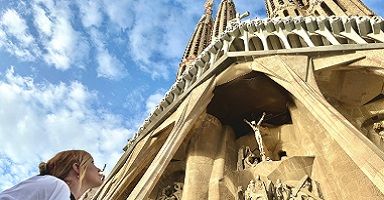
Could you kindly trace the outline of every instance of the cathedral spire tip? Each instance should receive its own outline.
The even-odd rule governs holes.
[[[212,9],[214,1],[215,0],[206,0],[206,3],[204,4],[205,10],[205,14],[207,15],[211,15],[212,13]]]

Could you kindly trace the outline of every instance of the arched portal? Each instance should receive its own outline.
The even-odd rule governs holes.
[[[292,48],[297,48],[308,47],[307,43],[306,43],[302,37],[296,34],[288,34],[287,38],[289,43]]]
[[[261,38],[255,37],[251,37],[249,40],[249,50],[251,51],[255,51],[264,50],[264,47],[261,40],[259,39]]]
[[[268,49],[270,50],[274,50],[283,49],[284,47],[282,40],[277,36],[275,35],[270,35],[267,37],[267,41]]]
[[[233,40],[229,48],[230,53],[231,52],[240,51],[245,51],[245,47],[244,40],[240,38],[237,38]]]

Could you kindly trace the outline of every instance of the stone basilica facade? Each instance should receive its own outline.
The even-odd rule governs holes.
[[[161,200],[196,200],[215,199],[252,200],[325,199],[329,200],[352,199],[384,199],[384,20],[373,13],[361,0],[265,0],[269,19],[245,19],[248,13],[237,13],[233,0],[222,0],[214,19],[212,15],[212,0],[208,0],[205,5],[205,11],[197,25],[183,56],[175,82],[161,102],[126,146],[125,152],[113,169],[106,181],[99,189],[91,192],[86,199],[125,200],[140,200],[144,199]]]

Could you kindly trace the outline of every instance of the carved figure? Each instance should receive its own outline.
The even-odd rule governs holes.
[[[247,189],[244,193],[244,199],[247,200],[313,200],[311,199],[317,200],[321,200],[321,198],[317,191],[312,191],[313,189],[312,184],[312,180],[306,175],[298,182],[296,186],[289,186],[278,179],[277,180],[275,185],[269,180],[265,181],[261,180],[260,176],[256,176],[255,180],[251,180],[247,187]]]
[[[169,185],[163,189],[161,193],[157,199],[158,200],[181,200],[182,194],[183,183],[176,183],[172,185]]]
[[[276,182],[275,193],[276,200],[284,200],[283,191],[283,187],[281,182],[279,178]]]
[[[264,183],[260,178],[260,176],[257,176],[255,180],[251,180],[249,184],[245,193],[245,199],[248,200],[268,200],[268,193],[266,187]]]
[[[245,119],[244,120],[253,130],[254,132],[256,141],[259,147],[260,154],[262,161],[263,161],[267,160],[264,149],[263,144],[262,138],[260,130],[260,125],[262,122],[265,116],[265,112],[264,112],[261,118],[257,124],[255,123],[257,122],[253,121],[250,122]]]
[[[256,166],[258,162],[256,155],[252,152],[250,148],[247,146],[245,150],[244,166],[244,170],[245,169],[251,168]]]
[[[237,195],[236,200],[244,200],[245,199],[244,192],[242,186],[238,186],[237,191]]]
[[[238,153],[237,170],[239,171],[254,167],[255,166],[256,166],[259,161],[257,157],[251,150],[249,146],[244,147],[243,145],[239,150]]]
[[[375,123],[373,124],[373,128],[376,133],[380,136],[383,141],[384,139],[384,121],[380,121],[382,122]]]
[[[252,200],[253,193],[255,193],[255,184],[254,180],[250,180],[250,182],[247,187],[247,190],[245,192],[245,200]]]
[[[298,184],[293,190],[292,194],[295,198],[296,199],[300,200],[303,199],[314,199],[319,200],[321,199],[317,194],[313,193],[312,188],[312,183],[310,178],[306,175],[300,180]]]

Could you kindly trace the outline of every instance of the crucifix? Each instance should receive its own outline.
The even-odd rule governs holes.
[[[263,121],[266,114],[264,111],[263,114],[261,118],[260,119],[257,124],[255,123],[257,122],[253,121],[250,122],[245,119],[243,120],[253,129],[255,136],[255,138],[259,148],[260,154],[262,161],[263,161],[267,160],[264,149],[263,144],[262,138],[260,130],[260,126],[262,122]]]

